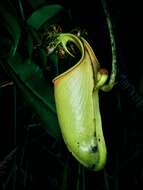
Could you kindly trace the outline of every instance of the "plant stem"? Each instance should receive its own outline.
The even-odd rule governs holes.
[[[109,32],[110,38],[111,47],[112,55],[112,68],[110,78],[108,84],[107,84],[104,86],[102,88],[103,91],[110,91],[113,87],[115,84],[115,80],[117,72],[117,56],[116,47],[115,38],[113,30],[113,28],[110,15],[108,10],[106,0],[101,0],[102,5],[106,19],[107,24]]]

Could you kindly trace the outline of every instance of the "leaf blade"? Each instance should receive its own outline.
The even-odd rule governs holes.
[[[61,136],[56,111],[54,100],[53,90],[53,86],[50,84],[44,79],[42,71],[37,64],[33,64],[35,63],[31,61],[33,60],[27,60],[27,61],[23,63],[22,58],[17,53],[15,56],[10,59],[9,60],[7,64],[5,64],[1,65],[5,68],[20,90],[23,97],[36,114],[39,115],[39,119],[41,120],[44,125],[43,125],[51,136],[58,140]]]
[[[63,11],[63,7],[61,5],[55,4],[54,5],[50,5],[44,6],[37,10],[28,18],[27,23],[33,27],[37,30],[41,27],[44,23],[49,21],[50,22],[52,18],[53,18],[57,15],[62,11]]]
[[[0,11],[1,15],[4,20],[5,26],[8,32],[9,32],[12,37],[14,42],[11,48],[10,55],[12,55],[12,57],[15,53],[17,49],[19,42],[21,34],[20,26],[19,25],[17,21],[15,16],[9,13],[4,7],[0,7]]]

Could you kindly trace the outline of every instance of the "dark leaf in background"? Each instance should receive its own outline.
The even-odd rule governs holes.
[[[8,63],[6,63],[5,68],[6,69],[21,91],[23,95],[24,99],[26,99],[33,109],[40,114],[40,118],[42,115],[42,120],[46,127],[48,128],[49,134],[56,138],[60,135],[56,112],[54,100],[53,89],[52,82],[46,81],[43,75],[43,71],[39,67],[39,66],[30,59],[32,55],[33,51],[33,40],[39,41],[38,34],[31,27],[27,30],[25,27],[24,29],[27,35],[26,38],[24,37],[23,41],[24,49],[20,52],[23,53],[26,49],[29,55],[29,58],[23,58],[18,54],[14,56],[15,52],[16,52],[20,37],[20,29],[16,19],[13,15],[11,16],[8,11],[7,13],[4,8],[1,8],[2,15],[6,21],[6,28],[11,35],[14,40],[14,46],[12,46],[13,53],[12,54],[14,57],[9,59]],[[32,24],[38,19],[38,23],[37,27],[50,19],[61,10],[64,9],[58,5],[53,5],[44,7],[34,13],[30,18],[29,23]],[[43,49],[39,49],[40,63],[44,68],[47,62],[47,57]],[[22,38],[21,40],[20,46],[22,46]],[[44,14],[41,18],[41,13]],[[20,2],[21,7],[22,5],[20,0]],[[49,12],[51,13],[49,16]]]
[[[47,22],[48,24],[52,24],[54,18],[62,11],[63,11],[63,7],[62,6],[57,4],[58,5],[54,4],[56,5],[50,5],[44,6],[37,10],[28,18],[27,22],[28,24],[36,29],[40,29],[40,28],[43,24]]]
[[[7,71],[8,71],[23,95],[24,99],[26,99],[32,108],[39,114],[41,119],[46,127],[49,134],[56,138],[60,137],[60,133],[57,118],[55,105],[53,92],[53,88],[52,83],[50,84],[44,79],[42,70],[40,69],[38,65],[33,62],[32,60],[28,60],[23,63],[20,56],[19,55],[15,55],[12,59],[10,59],[6,66]]]
[[[19,43],[21,31],[20,32],[20,27],[17,21],[17,18],[13,15],[8,12],[7,11],[6,9],[0,6],[0,15],[2,16],[4,25],[9,33],[10,33],[11,36],[13,41],[11,49],[10,54],[11,55],[13,56],[15,53],[17,49]]]

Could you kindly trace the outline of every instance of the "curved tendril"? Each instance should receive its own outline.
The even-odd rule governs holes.
[[[111,21],[111,20],[107,7],[106,0],[101,0],[103,8],[106,18],[106,20],[109,32],[111,43],[112,59],[112,68],[110,78],[108,84],[106,84],[101,88],[102,90],[107,92],[111,90],[115,84],[115,80],[117,72],[117,57],[116,46],[115,39],[113,31],[113,27]]]

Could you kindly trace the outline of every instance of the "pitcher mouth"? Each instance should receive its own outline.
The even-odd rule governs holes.
[[[74,57],[68,50],[66,46],[67,42],[73,42],[78,48],[81,54],[81,56],[78,62],[74,65],[68,69],[66,71],[55,77],[52,81],[54,83],[59,79],[64,77],[65,76],[69,73],[76,69],[82,62],[84,60],[85,54],[84,44],[82,42],[78,37],[73,34],[68,34],[69,33],[65,34],[60,34],[58,38],[57,37],[57,42],[56,46],[60,44],[60,42],[63,46],[65,50],[65,51],[69,52],[67,53]],[[67,39],[66,37],[68,36],[69,38]]]
[[[81,56],[79,60],[76,64],[72,66],[64,72],[55,77],[52,81],[54,83],[55,83],[59,80],[60,80],[70,73],[75,71],[73,70],[77,69],[83,62],[83,61],[86,57],[86,53],[91,54],[90,59],[90,61],[92,68],[93,73],[94,81],[98,81],[99,78],[98,77],[100,73],[97,75],[97,70],[101,69],[100,68],[100,65],[92,49],[88,43],[85,39],[81,37],[77,37],[76,35],[67,33],[61,33],[57,39],[56,46],[60,44],[60,43],[62,44],[64,48],[68,53],[69,54],[74,57],[69,51],[66,46],[67,42],[71,41],[72,42],[76,45],[79,50],[81,54]],[[108,73],[106,69],[103,69],[107,72],[101,73],[103,74],[99,76],[103,76],[102,79],[101,81],[100,79],[100,85],[97,86],[103,86],[101,85],[105,83],[106,80],[107,82]],[[95,77],[96,75],[98,76],[96,77]]]

